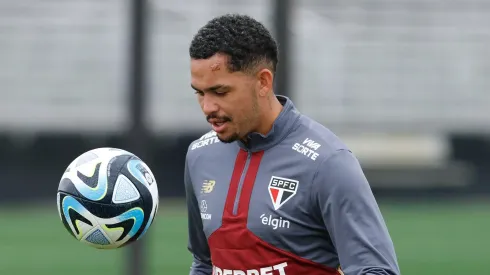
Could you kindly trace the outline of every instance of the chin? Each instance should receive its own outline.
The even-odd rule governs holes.
[[[217,139],[224,143],[231,143],[237,141],[239,138],[237,134],[229,135],[217,134]]]

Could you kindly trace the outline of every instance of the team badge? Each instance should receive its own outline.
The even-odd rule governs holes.
[[[273,176],[272,176],[268,187],[270,196],[275,210],[277,210],[285,203],[289,200],[297,193],[297,189],[299,184],[299,182],[295,180]]]

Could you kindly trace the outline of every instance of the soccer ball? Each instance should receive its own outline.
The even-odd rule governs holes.
[[[125,246],[137,240],[143,236],[151,225],[157,212],[159,200],[157,185],[156,181],[149,167],[140,159],[132,153],[116,148],[98,148],[84,153],[75,159],[67,168],[60,181],[57,194],[57,207],[60,218],[66,229],[79,241],[99,249],[112,249]]]

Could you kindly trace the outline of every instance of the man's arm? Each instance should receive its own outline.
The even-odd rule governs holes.
[[[189,275],[212,275],[212,265],[210,257],[210,253],[206,237],[203,231],[202,221],[200,215],[200,211],[191,180],[188,168],[187,160],[186,159],[185,168],[185,173],[184,178],[186,194],[186,200],[188,216],[188,249],[193,255],[193,261]]]
[[[386,226],[371,189],[358,161],[349,150],[339,150],[321,163],[314,180],[313,195],[315,201],[319,206],[325,225],[336,248],[342,270],[345,275],[399,275],[400,273],[393,244]]]

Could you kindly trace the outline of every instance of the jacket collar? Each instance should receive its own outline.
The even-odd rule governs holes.
[[[274,146],[280,142],[292,131],[293,127],[299,119],[300,115],[299,111],[296,108],[293,103],[288,97],[277,95],[278,99],[283,106],[281,112],[275,121],[271,129],[268,134],[264,135],[256,132],[251,133],[247,136],[248,140],[247,144],[243,143],[243,141],[237,141],[238,145],[244,150],[254,152],[259,151],[266,150]]]

